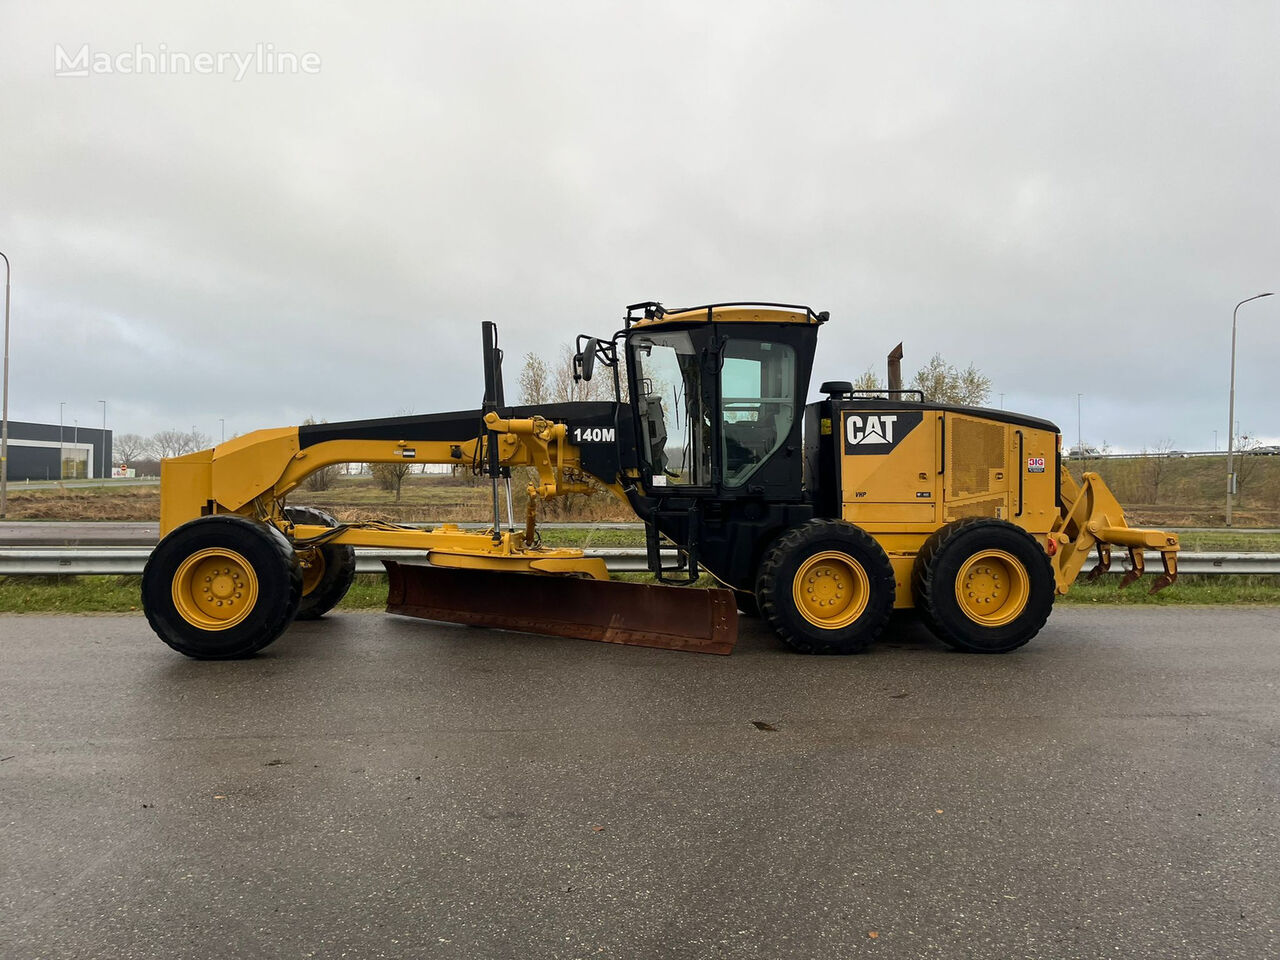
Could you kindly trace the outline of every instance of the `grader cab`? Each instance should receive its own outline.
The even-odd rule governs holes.
[[[339,602],[353,579],[355,547],[412,548],[423,552],[420,564],[389,563],[391,613],[521,631],[725,654],[736,640],[738,610],[764,618],[788,647],[808,653],[852,653],[863,649],[883,631],[893,609],[917,608],[938,637],[960,650],[1003,653],[1027,642],[1045,624],[1055,593],[1065,593],[1096,548],[1100,559],[1093,576],[1109,569],[1111,545],[1128,549],[1132,568],[1120,585],[1142,574],[1144,549],[1159,551],[1165,568],[1155,590],[1176,579],[1177,536],[1127,527],[1122,509],[1096,473],[1076,482],[1061,461],[1061,433],[1048,421],[1007,412],[936,404],[901,389],[860,397],[844,382],[822,384],[823,399],[806,403],[818,329],[829,317],[803,306],[733,302],[670,311],[653,302],[629,306],[622,329],[608,339],[578,338],[577,375],[610,377],[615,400],[513,408],[505,402],[496,326],[482,324],[485,393],[480,410],[256,431],[208,450],[165,461],[162,472],[161,539],[143,577],[143,605],[150,623],[166,644],[194,658],[248,656],[275,640],[295,617],[320,617]],[[311,472],[339,462],[461,463],[490,480],[494,513],[489,531],[471,532],[448,523],[429,530],[383,522],[343,523],[312,509],[288,505],[287,498]],[[603,561],[543,544],[536,525],[538,502],[599,487],[628,504],[645,526],[649,566],[658,584],[611,582]],[[512,468],[531,467],[526,517],[513,517]],[[701,589],[703,571],[719,586]]]

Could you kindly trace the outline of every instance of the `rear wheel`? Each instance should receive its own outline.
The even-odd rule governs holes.
[[[881,633],[888,619],[894,602],[895,584],[893,571],[887,555],[874,538],[852,524],[840,520],[818,519],[806,522],[778,539],[767,553],[761,567],[757,592],[762,612],[785,643],[801,653],[846,654],[862,651]]]
[[[936,532],[926,543],[917,558],[913,578],[917,606],[934,633],[951,647],[969,652],[1004,653],[1026,644],[1043,626],[1052,608],[1055,586],[1051,563],[1041,545],[1025,530],[1003,520],[973,518],[952,523]]]
[[[355,548],[345,544],[325,544],[318,547],[296,549],[302,572],[302,596],[295,619],[304,620],[318,619],[339,603],[351,586],[355,575]],[[338,526],[338,521],[329,514],[314,508],[302,506],[288,506],[284,511],[286,518],[296,524],[318,525],[332,528]]]
[[[142,604],[149,623],[164,642],[185,655],[199,659],[229,659],[251,655],[274,641],[294,618],[301,592],[301,570],[290,543],[276,528],[237,516],[226,515],[197,518],[169,533],[152,552],[142,575]]]

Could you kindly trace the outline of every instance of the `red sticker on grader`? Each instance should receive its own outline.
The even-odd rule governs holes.
[[[1027,461],[1027,473],[1045,473],[1045,457],[1029,457]]]

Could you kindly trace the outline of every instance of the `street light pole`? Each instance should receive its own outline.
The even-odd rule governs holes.
[[[64,470],[64,409],[66,402],[64,401],[59,403],[59,424],[60,428],[59,433],[59,475],[58,480],[62,481]]]
[[[9,337],[10,287],[10,265],[6,254],[0,252],[0,257],[4,258],[6,270],[4,331],[3,366],[3,404],[2,421],[0,421],[0,518],[5,518],[7,514],[8,430]]]
[[[102,452],[100,459],[101,463],[100,479],[106,479],[106,471],[105,462],[107,458],[106,439],[106,425],[107,403],[106,399],[102,399],[97,402],[102,403],[103,411],[101,442]]]
[[[1235,491],[1234,456],[1234,425],[1235,365],[1237,330],[1237,314],[1240,306],[1250,301],[1274,295],[1270,291],[1247,298],[1237,303],[1233,311],[1231,353],[1228,434],[1227,465],[1228,471],[1225,516],[1225,523],[1228,527],[1232,526],[1232,502]]]

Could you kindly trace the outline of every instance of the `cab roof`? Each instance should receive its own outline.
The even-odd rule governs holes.
[[[739,322],[761,322],[818,325],[830,319],[826,311],[820,313],[805,305],[764,302],[728,302],[667,309],[660,303],[651,301],[628,305],[626,317],[626,327],[652,327],[673,324]]]

